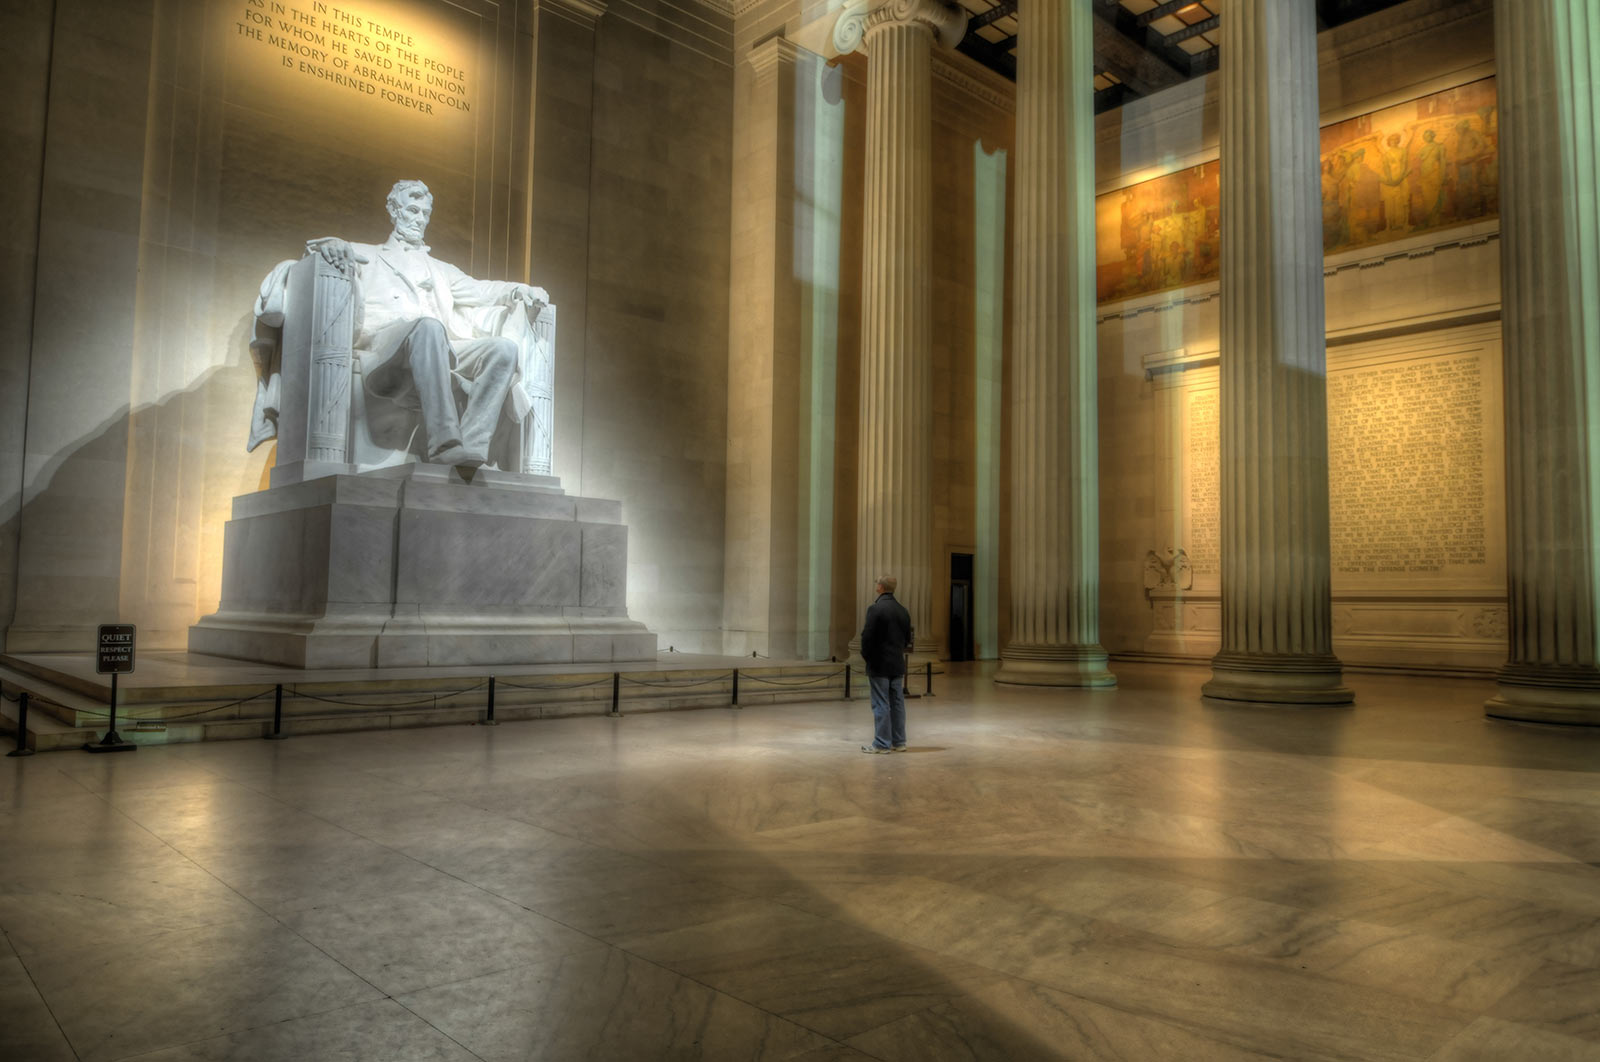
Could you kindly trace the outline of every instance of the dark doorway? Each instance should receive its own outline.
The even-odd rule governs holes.
[[[968,661],[974,659],[973,584],[973,555],[965,553],[952,553],[950,568],[950,595],[949,660],[954,661]]]

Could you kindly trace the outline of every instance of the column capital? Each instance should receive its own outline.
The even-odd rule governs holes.
[[[795,64],[802,49],[787,38],[777,35],[766,39],[752,46],[744,59],[752,68],[758,82],[763,82],[775,76],[781,65],[791,66]]]
[[[953,49],[965,35],[969,15],[964,10],[943,0],[849,0],[834,25],[833,44],[840,53],[848,54],[862,48],[863,44],[876,30],[892,26],[912,25],[927,30],[942,47]]]

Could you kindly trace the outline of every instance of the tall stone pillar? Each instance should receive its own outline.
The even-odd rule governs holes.
[[[846,53],[861,45],[868,54],[867,125],[864,193],[857,557],[858,590],[864,611],[876,577],[892,573],[899,581],[897,596],[910,612],[916,632],[915,653],[927,660],[938,655],[931,624],[931,270],[932,199],[931,190],[931,49],[935,40],[952,47],[964,33],[966,14],[938,0],[887,0],[878,4],[847,6],[835,28],[835,44]]]
[[[533,48],[531,110],[528,135],[527,241],[523,261],[509,264],[508,275],[521,275],[551,292],[565,324],[557,329],[554,392],[556,396],[553,469],[568,490],[578,494],[584,489],[582,454],[584,403],[568,398],[583,394],[587,348],[587,303],[589,280],[589,226],[595,66],[598,26],[607,8],[606,0],[533,0],[532,11]]]
[[[1099,553],[1094,177],[1093,20],[1091,0],[1025,0],[1019,7],[1016,155],[1014,370],[1010,403],[1012,437],[1011,632],[995,682],[1006,685],[1107,687],[1116,685],[1098,641]]]
[[[1214,698],[1261,703],[1344,704],[1353,700],[1331,646],[1330,560],[1324,287],[1320,216],[1317,54],[1314,4],[1280,0],[1231,0],[1223,19],[1221,53],[1222,260],[1221,265],[1221,400],[1222,645],[1203,693]]]
[[[1496,0],[1495,25],[1500,116],[1501,234],[1507,469],[1507,547],[1510,653],[1487,711],[1492,717],[1600,726],[1600,424],[1600,319],[1594,306],[1600,283],[1600,119],[1593,76],[1600,53],[1600,13],[1591,0]]]
[[[801,49],[783,37],[770,37],[752,48],[736,78],[734,137],[733,312],[730,323],[723,628],[725,653],[790,658],[797,654],[795,594],[802,574],[797,568],[796,513],[798,467],[795,442],[799,407],[800,283],[795,274],[795,177],[797,66]]]

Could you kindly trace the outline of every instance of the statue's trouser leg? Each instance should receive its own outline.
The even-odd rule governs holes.
[[[461,442],[469,451],[487,455],[518,361],[518,348],[514,341],[499,336],[459,343],[457,347],[457,373],[466,379],[469,395],[466,409],[460,419]]]
[[[464,440],[453,391],[451,369],[452,354],[448,337],[441,322],[425,317],[415,322],[402,344],[398,361],[408,368],[421,406],[427,438],[427,451],[430,458],[448,448],[462,444]]]

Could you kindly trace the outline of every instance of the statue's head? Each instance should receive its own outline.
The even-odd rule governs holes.
[[[421,242],[430,218],[433,204],[433,197],[425,183],[419,180],[401,180],[394,185],[387,198],[387,208],[394,225],[395,232],[403,239],[416,243]]]

